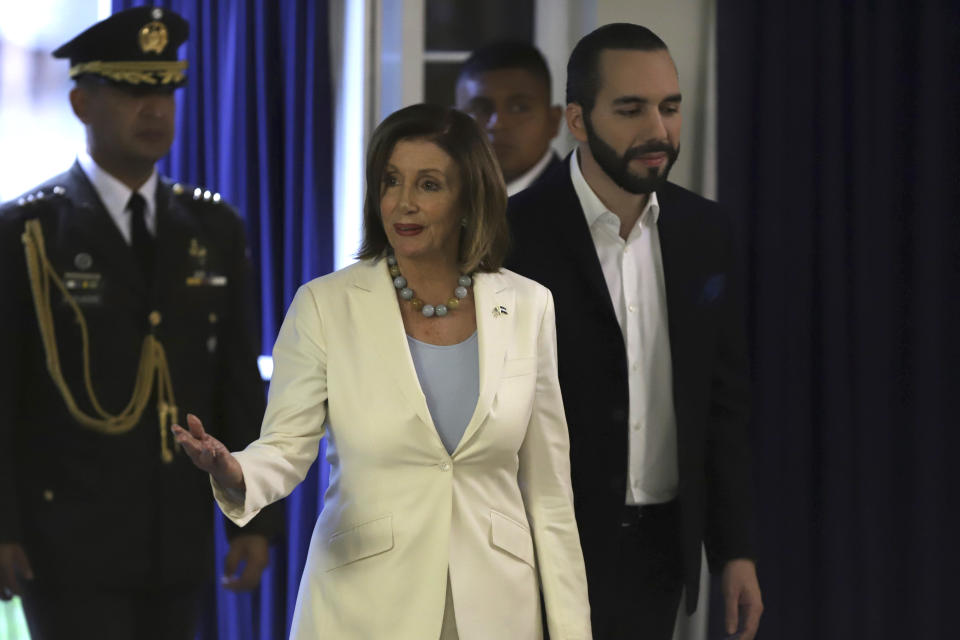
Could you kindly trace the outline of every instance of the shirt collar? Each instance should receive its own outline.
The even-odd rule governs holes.
[[[129,219],[129,213],[126,208],[133,191],[126,185],[97,164],[87,151],[83,150],[78,155],[78,162],[94,188],[111,217],[117,224],[124,236],[129,239],[128,235],[130,226]],[[156,192],[158,180],[158,173],[155,167],[149,178],[137,191],[146,201],[144,216],[146,226],[152,233],[156,234]]]
[[[582,173],[579,162],[579,147],[573,151],[570,160],[570,174],[573,185],[588,224],[591,228],[606,212],[614,215],[603,203],[586,181]],[[660,209],[656,192],[651,192],[644,209],[639,219],[640,223],[647,226],[655,225],[659,217]]]
[[[549,146],[541,159],[526,172],[522,175],[506,185],[508,197],[512,196],[528,187],[542,174],[549,164],[554,154],[553,149]]]

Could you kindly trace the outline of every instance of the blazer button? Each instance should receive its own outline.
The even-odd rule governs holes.
[[[54,498],[54,494],[52,490],[48,489],[44,490],[42,496],[44,500],[48,502],[52,502]]]
[[[448,461],[444,461],[439,464],[439,466],[440,470],[445,472],[450,470],[451,466]]]

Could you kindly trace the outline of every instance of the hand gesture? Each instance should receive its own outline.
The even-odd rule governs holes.
[[[21,545],[14,543],[2,543],[0,547],[0,600],[7,601],[16,596],[22,595],[23,591],[20,581],[20,577],[31,581],[34,576],[25,552]]]
[[[187,414],[187,421],[189,431],[176,424],[171,427],[176,440],[198,468],[209,473],[222,488],[241,490],[245,489],[242,469],[238,461],[220,441],[206,433],[199,418],[192,414]]]

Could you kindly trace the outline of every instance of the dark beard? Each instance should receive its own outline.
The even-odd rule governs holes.
[[[589,149],[597,163],[601,168],[619,187],[632,194],[648,194],[654,192],[666,182],[669,173],[679,154],[679,145],[675,148],[664,142],[653,142],[629,149],[621,156],[595,132],[589,118],[585,116],[584,121]],[[632,172],[629,167],[629,161],[651,152],[665,152],[668,160],[661,173],[658,169],[646,169],[646,175],[642,176]]]

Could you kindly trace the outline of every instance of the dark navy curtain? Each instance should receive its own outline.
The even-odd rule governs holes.
[[[814,638],[960,638],[955,598],[958,591],[956,517],[958,402],[960,395],[960,225],[958,221],[960,124],[960,6],[955,0],[770,2],[763,0],[727,0],[718,3],[719,200],[739,216],[746,248],[756,401],[754,440],[761,545],[758,569],[766,607],[760,637],[788,640]]]
[[[173,178],[217,192],[238,209],[246,222],[251,258],[257,276],[263,352],[269,354],[285,310],[299,284],[333,269],[331,82],[329,68],[327,1],[323,0],[113,0],[114,11],[146,3],[174,10],[190,22],[190,37],[180,52],[188,61],[188,85],[177,93],[178,131],[171,155],[161,163],[161,172]],[[198,639],[270,639],[286,637],[312,529],[320,507],[327,474],[315,464],[306,481],[286,501],[287,531],[272,549],[271,565],[258,592],[238,595],[213,586]],[[217,517],[217,571],[220,576],[226,547],[221,518]]]

